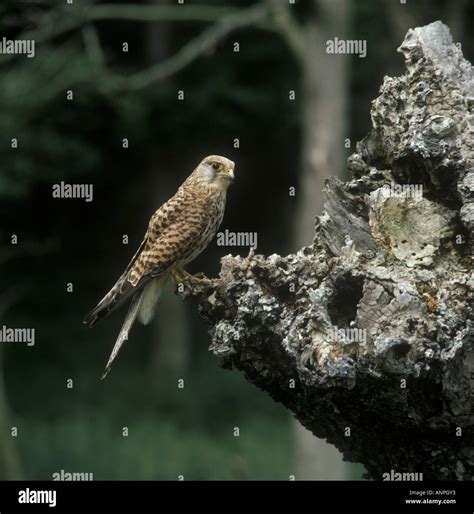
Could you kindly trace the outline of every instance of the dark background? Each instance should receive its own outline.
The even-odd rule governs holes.
[[[304,171],[303,134],[312,133],[306,117],[310,94],[304,89],[304,68],[279,32],[251,26],[233,32],[174,75],[133,90],[116,79],[116,73],[126,77],[168,58],[213,23],[212,21],[163,21],[153,23],[127,19],[88,20],[87,11],[100,2],[32,1],[2,2],[0,6],[0,37],[23,39],[34,33],[36,40],[36,54],[32,60],[24,56],[0,56],[0,325],[36,329],[36,344],[0,343],[3,375],[0,374],[0,478],[50,479],[55,471],[93,473],[94,479],[286,479],[296,471],[295,439],[290,413],[248,383],[238,373],[218,368],[218,362],[207,350],[210,338],[192,300],[183,304],[169,292],[160,305],[156,319],[149,327],[136,326],[107,380],[98,381],[123,320],[123,309],[90,331],[81,323],[84,316],[113,284],[140,243],[150,216],[177,188],[206,154],[223,154],[236,162],[236,180],[230,191],[222,230],[258,232],[258,253],[287,253],[312,242],[294,237],[302,215],[298,209],[299,195],[288,195],[291,186],[299,193]],[[384,76],[404,73],[403,56],[396,52],[408,28],[440,19],[449,25],[464,54],[472,62],[474,39],[471,29],[474,4],[462,1],[346,1],[346,38],[367,40],[367,57],[346,56],[344,132],[336,135],[343,161],[370,129],[370,101],[376,97]],[[317,0],[297,0],[290,8],[297,30],[307,30],[312,22],[332,32]],[[220,258],[228,253],[247,255],[248,248],[219,248],[214,240],[188,270],[217,276]],[[52,198],[52,185],[60,182],[94,184],[94,201]],[[186,7],[178,6],[176,0],[152,2],[177,8],[206,7],[244,10],[263,1],[186,0]],[[98,36],[107,68],[100,63],[93,37]],[[297,100],[289,101],[288,92],[294,89]],[[233,42],[240,42],[240,52],[233,52]],[[124,40],[130,45],[127,53],[121,52]],[[74,101],[67,101],[67,90],[73,91]],[[185,100],[178,100],[178,90],[185,91]],[[122,235],[129,235],[129,245],[122,244]],[[314,48],[314,60],[325,48]],[[18,245],[11,244],[12,234],[18,235]],[[128,138],[129,148],[122,148],[122,138]],[[361,476],[353,467],[347,476]],[[184,378],[184,390],[177,387],[178,380]],[[18,139],[18,149],[10,146],[13,138]],[[344,169],[330,171],[344,177]],[[342,37],[335,26],[333,36]]]

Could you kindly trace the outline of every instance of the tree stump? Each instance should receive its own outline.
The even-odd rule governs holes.
[[[381,479],[388,473],[422,473],[423,479],[472,479],[474,474],[474,417],[473,413],[474,365],[471,316],[473,284],[470,240],[474,231],[474,142],[473,138],[474,72],[452,39],[448,28],[439,21],[408,32],[398,51],[405,56],[406,72],[399,78],[386,77],[371,111],[373,129],[347,161],[353,179],[346,183],[331,178],[326,184],[324,213],[316,219],[314,243],[291,255],[258,255],[251,251],[247,258],[224,256],[219,279],[189,284],[181,296],[198,296],[200,313],[210,326],[211,348],[223,367],[239,369],[247,379],[287,407],[304,426],[340,449],[346,460],[363,463],[370,478]]]

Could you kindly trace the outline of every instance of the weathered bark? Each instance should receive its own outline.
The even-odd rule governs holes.
[[[223,367],[234,367],[243,372],[246,378],[289,408],[303,425],[341,450],[347,460],[364,463],[371,478],[381,478],[384,472],[420,472],[424,479],[472,479],[474,467],[473,392],[474,352],[470,328],[470,299],[473,283],[470,273],[469,240],[474,229],[474,186],[472,116],[474,101],[474,71],[453,43],[447,27],[439,22],[409,31],[399,50],[404,54],[408,71],[399,78],[386,78],[372,107],[373,130],[348,160],[353,179],[345,184],[334,178],[327,183],[324,213],[317,219],[314,243],[289,256],[249,254],[248,258],[224,256],[220,279],[190,284],[183,296],[198,296],[202,316],[211,324],[212,349]],[[422,184],[423,197],[390,194],[384,185]],[[349,341],[351,327],[358,330],[359,340]]]

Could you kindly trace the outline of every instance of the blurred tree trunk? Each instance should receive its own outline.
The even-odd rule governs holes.
[[[334,38],[345,39],[348,21],[348,4],[346,0],[313,0],[313,15],[307,20],[303,30],[304,46],[302,57],[302,65],[304,96],[302,106],[304,114],[303,122],[302,165],[300,184],[297,195],[298,205],[295,221],[295,244],[297,248],[310,244],[314,236],[314,217],[322,211],[322,194],[325,180],[331,176],[341,176],[345,167],[345,157],[344,140],[346,136],[346,104],[348,84],[348,57],[343,54],[326,54],[326,41]],[[342,454],[333,446],[315,437],[295,419],[294,425],[295,443],[296,479],[311,480],[346,479],[348,465],[342,462]]]
[[[164,374],[182,378],[187,366],[191,342],[189,317],[185,305],[175,295],[166,290],[158,306],[157,316],[154,321],[153,337],[154,341],[154,350],[151,362],[151,371],[153,378],[158,378]],[[162,61],[169,55],[170,25],[166,23],[151,23],[146,26],[146,34],[149,65]],[[165,179],[173,175],[162,175],[159,183],[167,190],[173,192],[174,184],[166,184]],[[155,174],[159,170],[162,163],[154,156],[149,165]],[[157,3],[163,4],[163,1]]]
[[[349,59],[343,54],[326,54],[326,41],[334,38],[345,39],[348,20],[348,5],[346,0],[313,0],[314,8],[314,16],[307,21],[304,28],[303,77],[303,126],[302,169],[301,180],[298,195],[297,228],[296,233],[297,243],[307,244],[312,240],[314,233],[314,217],[322,211],[322,194],[325,180],[332,176],[341,176],[345,167],[345,155],[344,140],[346,136],[346,115],[348,80],[347,64]]]

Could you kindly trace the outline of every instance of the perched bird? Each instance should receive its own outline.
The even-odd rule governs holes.
[[[203,159],[174,195],[155,212],[151,218],[144,238],[139,248],[123,273],[112,288],[92,311],[85,317],[84,322],[91,327],[107,316],[126,300],[132,297],[130,307],[101,379],[107,375],[136,318],[146,325],[153,317],[156,305],[163,287],[168,278],[172,277],[177,283],[192,277],[182,268],[204,250],[216,233],[222,221],[225,208],[227,190],[234,177],[234,162],[222,156],[212,155]]]

